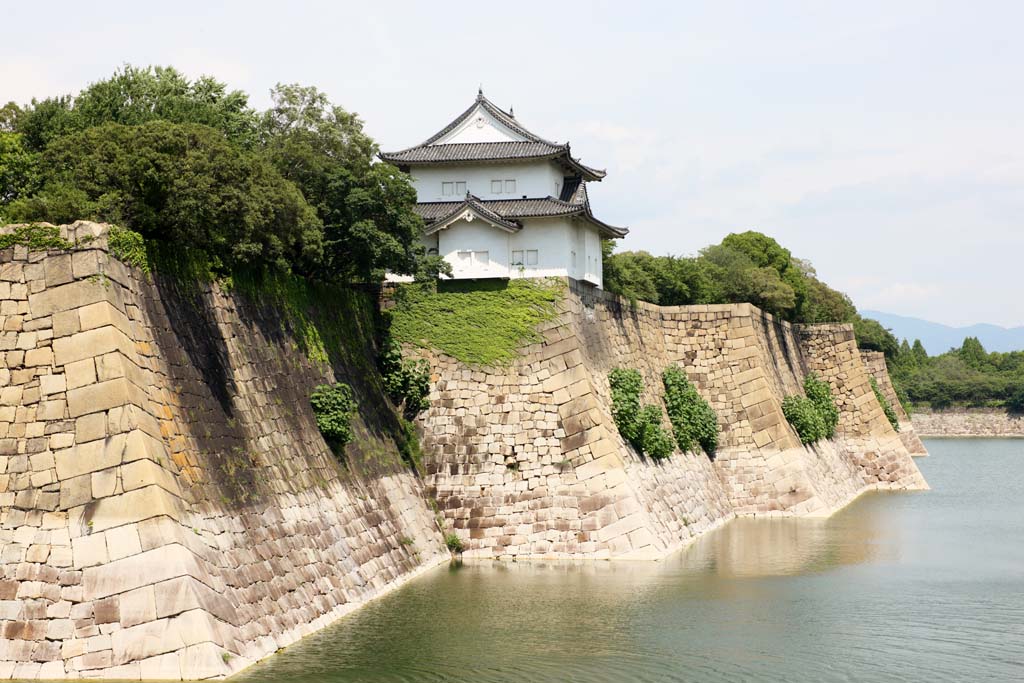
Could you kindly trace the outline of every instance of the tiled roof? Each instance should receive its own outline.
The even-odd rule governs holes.
[[[458,161],[484,161],[510,159],[527,159],[557,156],[565,152],[564,146],[543,142],[483,142],[481,143],[454,143],[415,147],[395,153],[382,153],[380,158],[395,164],[424,163],[438,163]]]
[[[590,210],[589,202],[573,203],[552,197],[528,199],[500,200],[482,200],[473,195],[468,195],[466,200],[450,202],[430,202],[416,204],[416,212],[426,221],[428,234],[440,228],[466,208],[471,208],[486,212],[497,218],[521,227],[516,221],[527,218],[570,216],[577,216],[595,225],[605,237],[619,238],[625,236],[629,229],[611,226],[595,218]],[[582,193],[585,198],[585,189]]]
[[[471,163],[498,161],[518,161],[551,158],[559,160],[570,170],[580,174],[587,180],[600,180],[606,175],[605,171],[586,166],[572,156],[569,143],[561,144],[543,139],[522,127],[510,112],[503,111],[479,92],[475,102],[454,120],[437,133],[419,145],[395,152],[381,152],[378,157],[399,167],[422,164]],[[439,140],[463,123],[476,109],[478,104],[503,125],[522,137],[525,141],[435,144]]]
[[[522,228],[521,224],[502,215],[475,196],[467,193],[466,198],[461,201],[451,202],[421,203],[416,206],[416,212],[423,217],[427,226],[426,234],[430,234],[444,227],[467,211],[510,232],[516,232]],[[423,207],[431,207],[430,211],[423,211]]]

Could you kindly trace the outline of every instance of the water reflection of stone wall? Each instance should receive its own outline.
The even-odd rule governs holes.
[[[609,294],[574,286],[559,317],[543,329],[543,342],[529,346],[509,369],[472,369],[444,356],[431,357],[437,380],[432,406],[423,417],[428,484],[448,523],[465,539],[471,557],[660,557],[735,515],[827,515],[868,489],[913,489],[927,486],[875,399],[849,326],[794,328],[748,305],[661,307],[638,303],[634,306]],[[637,455],[618,435],[611,416],[607,371],[618,366],[640,369],[646,384],[644,401],[661,404],[661,371],[670,363],[679,363],[719,414],[721,446],[713,461],[704,454],[675,454],[666,462],[654,462]],[[829,380],[843,410],[843,424],[835,440],[803,448],[780,410],[784,396],[800,392],[803,378],[812,368]]]
[[[365,381],[375,357],[364,336],[355,333],[350,356],[311,361],[280,311],[210,287],[183,290],[165,279],[143,277],[107,254],[105,226],[81,222],[61,232],[83,244],[72,252],[32,252],[18,246],[0,252],[0,431],[0,678],[204,678],[227,675],[286,645],[448,556],[417,480],[404,468],[380,423],[391,411],[381,391]],[[307,398],[313,385],[343,378],[355,387],[362,411],[354,422],[356,438],[342,467],[319,435]]]

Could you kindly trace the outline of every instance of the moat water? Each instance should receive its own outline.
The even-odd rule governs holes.
[[[357,681],[551,681],[1024,681],[1024,440],[929,440],[930,457],[916,460],[933,489],[923,493],[866,495],[827,520],[737,520],[685,550],[659,563],[471,563],[435,570],[240,675],[236,680],[299,683]]]

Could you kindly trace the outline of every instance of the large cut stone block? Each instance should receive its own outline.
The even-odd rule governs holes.
[[[146,400],[138,387],[122,377],[112,380],[84,386],[67,392],[67,398],[70,417],[74,418],[87,414],[106,410],[133,402],[140,403]]]
[[[57,365],[64,365],[88,358],[93,358],[114,351],[120,351],[128,357],[134,357],[134,344],[122,331],[111,325],[77,333],[70,336],[57,339],[53,341],[54,360]]]
[[[41,292],[29,296],[28,301],[30,310],[35,317],[41,317],[61,311],[66,311],[79,308],[83,306],[101,301],[121,298],[116,290],[109,289],[97,279],[93,280],[86,279],[55,287],[49,287]]]
[[[155,485],[149,486],[99,500],[96,504],[92,519],[95,531],[98,531],[163,515],[180,521],[182,504],[181,500]]]
[[[155,583],[185,576],[191,576],[200,581],[210,582],[209,577],[192,552],[178,544],[171,544],[99,566],[86,568],[83,572],[84,600],[95,600],[122,593]]]

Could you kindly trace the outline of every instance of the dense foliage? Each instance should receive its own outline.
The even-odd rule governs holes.
[[[899,394],[902,390],[913,404],[921,404],[942,408],[954,405],[1004,407],[1010,410],[1018,410],[1024,391],[1024,351],[988,353],[977,338],[966,338],[961,347],[930,357],[918,340],[912,345],[904,340],[888,362],[890,373]]]
[[[310,401],[318,427],[325,440],[336,454],[340,454],[346,444],[350,441],[352,436],[350,422],[356,408],[353,392],[349,386],[343,383],[329,385],[318,385],[310,396]]]
[[[823,438],[833,438],[839,422],[840,414],[828,382],[820,380],[814,372],[810,372],[805,378],[803,387],[807,398],[811,400],[822,420],[824,427]]]
[[[877,400],[881,406],[888,421],[895,431],[899,432],[900,428],[897,414],[891,404],[882,392],[874,376],[869,376],[870,385]]]
[[[646,454],[655,459],[669,458],[673,450],[673,439],[662,426],[662,413],[660,407],[653,405],[641,405],[640,397],[643,390],[643,378],[636,369],[614,368],[609,373],[609,383],[611,392],[613,417],[620,434],[641,454]]]
[[[782,404],[782,410],[787,420],[797,433],[802,443],[806,445],[816,442],[826,437],[827,429],[825,422],[815,403],[810,398],[794,395],[785,397]]]
[[[314,88],[280,84],[272,92],[273,106],[263,113],[251,109],[246,95],[208,77],[190,80],[172,68],[126,66],[107,79],[94,83],[75,96],[53,97],[21,107],[11,103],[0,109],[0,220],[66,222],[82,218],[115,222],[153,241],[207,252],[213,272],[222,276],[241,268],[293,273],[333,282],[377,280],[384,270],[422,276],[436,274],[441,265],[436,257],[426,257],[417,242],[421,221],[414,212],[415,193],[407,176],[388,164],[375,163],[376,145],[364,132],[358,117],[333,104]]]
[[[612,253],[613,243],[604,242],[604,281],[606,289],[633,300],[641,300],[664,305],[713,304],[749,302],[788,321],[803,323],[844,322],[854,324],[859,346],[893,353],[896,349],[896,340],[876,321],[861,318],[849,298],[818,280],[813,267],[807,262],[796,258],[773,239],[758,232],[750,231],[727,236],[720,244],[707,247],[696,257],[654,256],[646,252]]]
[[[812,372],[805,377],[804,384],[805,396],[794,395],[785,397],[782,405],[783,413],[798,435],[803,445],[834,437],[840,416],[829,384],[821,380]]]
[[[700,396],[696,388],[677,365],[671,365],[663,371],[662,378],[665,391],[664,400],[675,439],[682,452],[695,451],[698,446],[707,454],[713,457],[717,448],[719,432],[716,413],[707,401]]]
[[[554,318],[557,312],[556,304],[563,296],[564,286],[556,281],[547,282],[517,279],[505,282],[477,283],[449,282],[413,284],[400,287],[395,294],[395,305],[389,312],[391,337],[398,343],[433,348],[467,364],[488,366],[508,364],[518,357],[521,346],[541,340],[536,330],[538,325]]]
[[[403,407],[406,417],[410,419],[429,407],[430,377],[429,363],[425,360],[403,359],[399,345],[389,338],[385,342],[379,358],[379,366],[385,391],[393,401]]]

